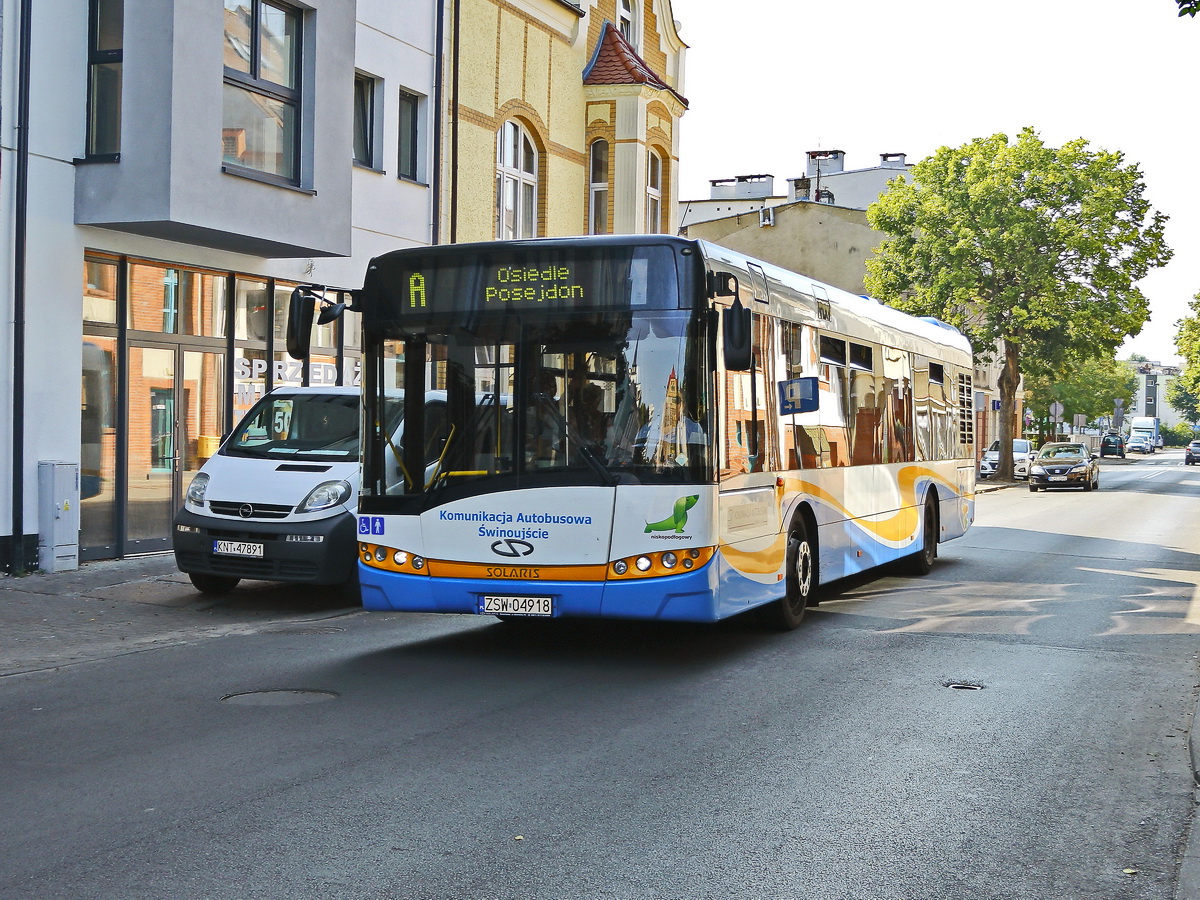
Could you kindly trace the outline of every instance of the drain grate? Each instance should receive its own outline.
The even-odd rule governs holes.
[[[944,687],[962,691],[978,691],[984,689],[984,685],[975,682],[955,681],[948,681],[943,683]]]
[[[311,704],[336,699],[338,695],[334,692],[322,690],[298,689],[276,689],[271,690],[239,692],[222,696],[221,701],[238,705],[259,706],[285,706]]]

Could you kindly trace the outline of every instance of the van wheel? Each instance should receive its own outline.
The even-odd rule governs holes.
[[[241,579],[230,576],[222,576],[198,573],[189,573],[188,577],[195,588],[203,594],[226,594],[230,592],[237,586]]]
[[[922,515],[921,545],[918,552],[910,556],[905,560],[907,572],[912,575],[921,576],[928,574],[932,569],[937,555],[938,531],[939,529],[935,496],[932,491],[926,498]]]
[[[803,516],[797,515],[793,521],[788,534],[786,554],[786,594],[766,608],[769,624],[787,632],[794,629],[802,622],[808,605],[815,605],[815,594],[818,581],[817,558],[817,548],[814,540],[810,539]]]

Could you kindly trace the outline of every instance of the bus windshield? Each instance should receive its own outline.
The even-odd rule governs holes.
[[[468,328],[451,318],[431,322],[419,336],[381,341],[378,397],[399,390],[407,397],[403,436],[379,435],[384,448],[367,468],[381,494],[406,494],[499,478],[524,484],[553,483],[615,484],[619,481],[708,481],[711,476],[711,450],[703,378],[685,374],[705,370],[695,362],[703,344],[691,310],[645,310],[618,314],[587,311],[530,312],[480,318]],[[421,416],[414,410],[414,397],[426,397]],[[411,365],[414,354],[425,363]]]

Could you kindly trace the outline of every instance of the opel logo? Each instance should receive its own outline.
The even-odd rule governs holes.
[[[512,558],[528,556],[534,552],[534,546],[526,541],[511,539],[499,540],[490,545],[492,552],[498,555]]]
[[[238,512],[239,516],[243,518],[250,518],[254,512],[254,507],[250,504],[243,504],[239,507]]]

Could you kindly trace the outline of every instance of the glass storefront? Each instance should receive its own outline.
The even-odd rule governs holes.
[[[84,260],[83,299],[83,368],[81,380],[81,559],[103,559],[170,548],[171,522],[193,475],[217,449],[224,434],[261,395],[277,386],[357,384],[359,368],[358,316],[313,329],[313,357],[305,365],[288,357],[284,345],[288,298],[295,284],[241,273],[203,270],[170,262],[147,261],[90,254]]]

